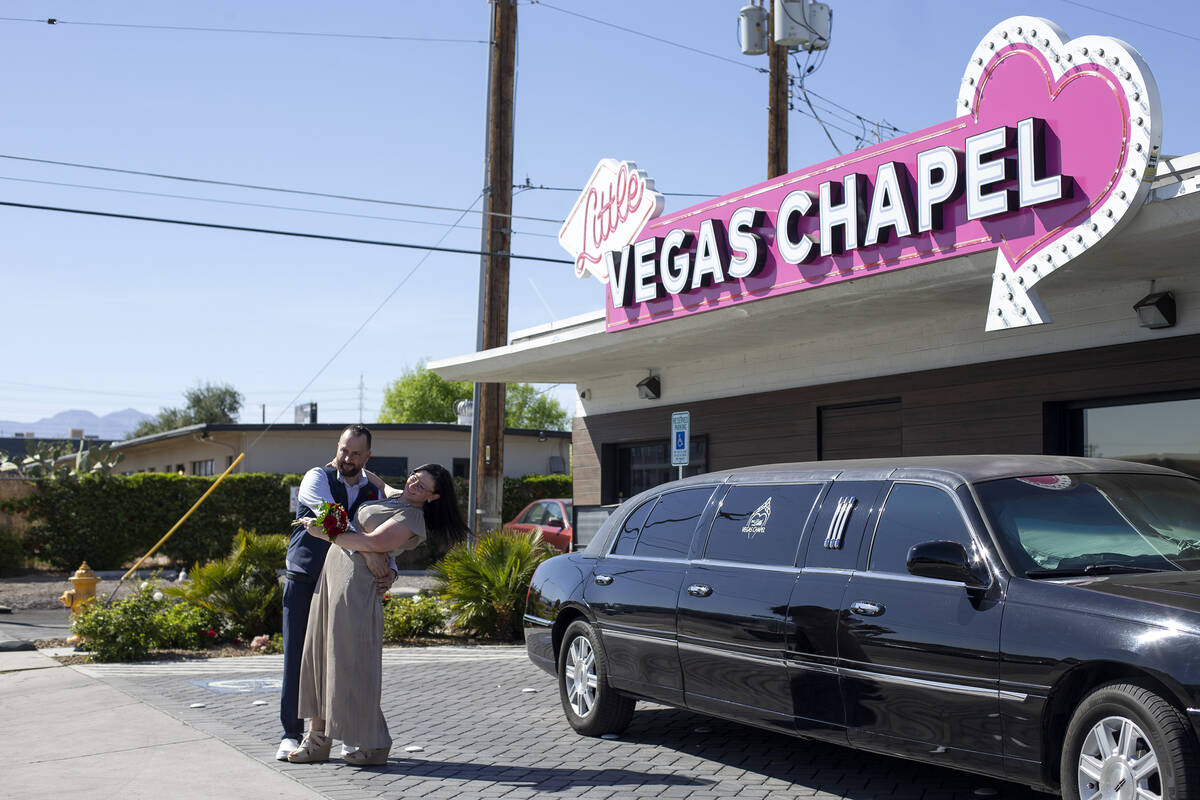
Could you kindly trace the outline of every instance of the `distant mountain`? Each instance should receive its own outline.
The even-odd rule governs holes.
[[[117,440],[124,439],[142,421],[152,416],[130,408],[100,416],[85,410],[70,410],[33,422],[21,422],[0,420],[0,437],[11,437],[17,434],[33,433],[36,437],[47,438],[68,438],[73,430],[82,430],[84,435],[107,439]]]

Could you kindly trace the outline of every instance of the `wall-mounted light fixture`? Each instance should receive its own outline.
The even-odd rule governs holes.
[[[1150,329],[1167,328],[1176,325],[1176,306],[1173,291],[1157,292],[1152,292],[1137,302],[1133,307],[1137,315],[1139,326]]]
[[[661,397],[661,382],[658,376],[650,375],[650,376],[638,382],[636,386],[639,398],[643,399],[656,400]]]

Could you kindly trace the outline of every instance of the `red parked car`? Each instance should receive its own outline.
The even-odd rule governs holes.
[[[567,498],[537,500],[529,504],[512,520],[504,525],[504,529],[524,531],[537,531],[541,533],[544,540],[561,551],[570,552],[573,540],[572,517],[572,500]]]

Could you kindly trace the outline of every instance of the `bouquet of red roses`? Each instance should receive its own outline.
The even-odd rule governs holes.
[[[338,503],[323,502],[317,512],[316,521],[328,537],[332,540],[349,529],[349,520],[345,509]]]

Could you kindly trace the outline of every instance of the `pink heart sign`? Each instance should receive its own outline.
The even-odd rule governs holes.
[[[1127,43],[1092,35],[1070,41],[1054,23],[1035,17],[1013,17],[992,28],[975,49],[962,80],[956,119],[651,220],[620,249],[607,250],[597,271],[607,278],[607,330],[617,330],[989,250],[997,252],[986,329],[995,330],[1050,321],[1033,287],[1129,221],[1144,202],[1161,144],[1161,114],[1156,84],[1143,60]]]
[[[1069,41],[1059,26],[1038,17],[1014,17],[993,28],[975,50],[965,74],[958,101],[960,117],[970,117],[985,128],[1010,116],[1012,109],[1053,122],[1061,162],[1053,168],[1077,184],[1072,199],[1033,215],[1027,230],[1013,230],[1022,220],[996,222],[994,232],[999,241],[987,330],[991,330],[1050,321],[1032,286],[1130,221],[1145,199],[1161,148],[1161,113],[1157,86],[1147,65],[1133,47],[1110,37],[1088,36]]]

